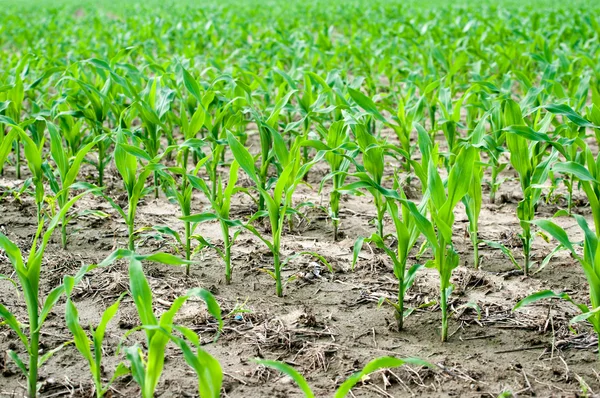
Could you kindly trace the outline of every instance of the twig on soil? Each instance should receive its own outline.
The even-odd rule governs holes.
[[[457,378],[474,383],[481,384],[486,384],[486,383],[476,380],[471,377],[460,370],[456,368],[452,368],[452,370],[451,370],[440,363],[437,363],[437,365],[442,371],[446,373],[452,377]]]
[[[462,336],[458,338],[462,341],[468,341],[473,340],[486,339],[496,337],[496,335],[494,334],[489,334],[491,335],[475,336],[467,337],[463,338]]]
[[[534,350],[544,348],[546,348],[546,345],[535,345],[537,346],[525,347],[524,347],[513,349],[499,351],[495,351],[494,354],[499,354],[517,352],[526,351],[530,350]]]
[[[226,372],[223,372],[223,376],[224,375],[233,379],[244,385],[247,385],[247,383],[241,379]]]
[[[551,318],[550,316],[551,327],[552,329],[552,344],[551,359],[555,358],[554,357],[555,348],[556,340],[554,325],[552,316]]]
[[[533,394],[535,394],[535,392],[532,387],[527,376],[526,371],[525,373],[524,369],[521,369],[527,386],[528,388],[532,393]]]
[[[559,358],[563,363],[565,367],[566,372],[565,373],[565,381],[569,381],[569,378],[570,370],[566,362],[561,355]]]
[[[407,386],[402,379],[391,370],[388,370],[389,373],[401,384],[403,388],[413,396],[415,396],[415,394],[410,387]]]
[[[366,388],[371,390],[377,393],[382,396],[390,398],[394,398],[394,397],[376,385],[372,384],[374,385],[367,385]]]

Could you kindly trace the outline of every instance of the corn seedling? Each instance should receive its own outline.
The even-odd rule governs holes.
[[[401,359],[393,357],[379,357],[368,363],[360,372],[356,372],[348,378],[338,387],[333,396],[336,398],[343,398],[351,394],[351,390],[355,386],[370,374],[382,369],[394,368],[406,365],[411,365],[431,368],[435,368],[435,366],[427,362],[417,358],[407,358]],[[314,398],[315,394],[306,380],[299,372],[289,365],[278,361],[264,360],[255,360],[256,363],[276,370],[285,374],[291,378],[301,390],[306,398]]]
[[[472,181],[467,194],[463,197],[462,201],[465,206],[466,214],[469,221],[469,234],[473,248],[473,253],[474,267],[478,270],[480,261],[479,254],[479,217],[481,210],[483,198],[482,187],[484,169],[479,149],[476,153],[473,165]],[[485,129],[484,125],[486,118],[484,117],[477,125],[472,133],[470,143],[473,147],[480,148],[483,146],[483,138],[485,134]]]
[[[395,175],[395,191],[389,192],[381,187],[376,187],[375,183],[371,182],[374,188],[379,190],[386,196],[387,204],[387,212],[393,222],[395,229],[395,234],[391,235],[396,241],[396,251],[389,247],[386,241],[387,236],[381,236],[375,233],[371,235],[368,239],[360,238],[355,242],[353,253],[353,267],[356,262],[364,241],[373,243],[385,252],[392,261],[394,273],[398,281],[398,300],[396,304],[388,300],[388,301],[395,309],[395,315],[397,322],[398,329],[403,330],[404,318],[410,314],[413,310],[405,310],[404,305],[404,299],[406,291],[411,287],[414,282],[416,272],[421,268],[421,264],[415,264],[407,269],[406,267],[409,253],[415,245],[420,234],[414,219],[405,202],[396,201],[399,199],[407,200],[402,190],[399,198],[397,192],[399,188],[398,177]],[[424,211],[422,205],[420,211]]]
[[[544,107],[548,111],[554,114],[563,116],[563,123],[557,126],[557,131],[563,139],[561,141],[564,148],[561,152],[567,162],[584,163],[585,159],[583,158],[586,145],[584,141],[586,137],[585,132],[586,128],[593,128],[597,129],[599,127],[584,118],[567,105],[549,105]],[[568,215],[572,215],[573,199],[573,191],[578,181],[575,174],[569,173],[563,182],[567,188],[567,209]]]
[[[185,216],[181,218],[186,224],[191,224],[192,234],[198,224],[206,221],[219,220],[223,241],[223,251],[199,237],[199,239],[203,245],[207,245],[214,248],[225,264],[225,283],[230,285],[232,278],[231,249],[237,235],[237,233],[231,236],[230,229],[233,225],[229,220],[232,196],[242,188],[236,188],[239,170],[239,165],[237,161],[233,161],[230,167],[229,174],[229,179],[227,185],[223,186],[220,175],[218,178],[214,199],[208,186],[205,181],[193,175],[188,176],[191,185],[203,192],[210,201],[213,212]]]
[[[44,172],[42,150],[44,143],[43,138],[38,145],[30,137],[20,126],[16,125],[12,119],[8,119],[4,117],[0,117],[0,121],[6,123],[11,129],[11,133],[5,137],[3,144],[0,148],[0,165],[2,165],[9,152],[9,146],[15,142],[22,141],[25,155],[27,161],[27,165],[32,175],[32,180],[35,191],[35,200],[37,212],[37,219],[39,224],[43,218],[42,211],[45,196],[44,177]]]
[[[40,273],[45,251],[54,230],[74,203],[88,192],[85,192],[74,197],[52,218],[44,232],[44,218],[40,220],[27,258],[25,259],[20,249],[4,235],[0,233],[0,246],[8,257],[15,270],[24,298],[29,319],[21,324],[14,315],[4,305],[0,304],[0,317],[4,319],[4,323],[10,327],[17,335],[25,348],[28,366],[21,360],[16,352],[9,350],[9,355],[27,378],[27,393],[30,398],[37,397],[38,369],[53,355],[54,351],[50,351],[40,357],[40,338],[43,325],[48,315],[64,292],[65,288],[62,284],[51,291],[44,297],[40,295]],[[80,280],[88,270],[92,270],[93,266],[85,266],[78,273],[74,280]],[[23,330],[23,325],[28,325],[28,334]]]
[[[323,152],[318,153],[311,162],[301,165],[300,146],[296,142],[288,152],[284,142],[278,139],[275,140],[275,150],[283,169],[275,186],[272,193],[264,189],[263,181],[256,169],[252,155],[232,134],[228,132],[228,142],[235,159],[254,183],[265,203],[267,211],[259,212],[255,217],[268,215],[271,227],[271,240],[267,239],[248,223],[243,226],[260,239],[269,249],[273,255],[274,272],[267,271],[276,280],[276,296],[283,297],[283,288],[281,276],[282,262],[280,256],[281,237],[284,227],[284,223],[287,215],[293,212],[292,196],[297,187],[301,183],[306,172],[324,156]]]
[[[385,150],[384,143],[377,140],[377,138],[369,133],[366,126],[361,124],[357,124],[352,126],[355,136],[363,157],[364,172],[359,172],[354,174],[360,181],[356,183],[351,183],[339,188],[339,192],[356,192],[356,188],[361,187],[365,187],[373,197],[376,210],[376,233],[380,236],[384,236],[384,218],[387,204],[384,195],[377,189],[372,187],[369,181],[381,187],[383,179],[385,165],[384,160]],[[368,181],[366,186],[361,186],[361,181]]]
[[[143,131],[140,135],[145,151],[151,158],[155,158],[159,154],[161,142],[161,134],[166,128],[164,121],[165,115],[170,109],[171,103],[176,92],[161,84],[162,79],[159,77],[150,78],[144,91],[144,98],[139,98],[133,103],[133,107],[137,110],[138,115],[142,122]],[[154,197],[158,198],[159,193],[158,180],[158,170],[154,170]]]
[[[65,319],[67,327],[73,336],[76,348],[87,362],[95,387],[95,394],[97,398],[101,398],[106,395],[114,381],[118,378],[130,374],[129,369],[122,362],[118,364],[112,375],[107,383],[103,382],[104,365],[102,364],[103,350],[103,344],[107,326],[117,313],[122,299],[123,295],[113,304],[104,311],[96,328],[90,326],[91,341],[81,324],[76,306],[71,300],[71,296],[76,280],[70,276],[64,277],[65,294],[67,298],[65,310]]]
[[[89,143],[80,149],[75,156],[71,159],[64,147],[60,132],[54,124],[48,123],[48,130],[50,134],[51,142],[51,155],[56,167],[56,173],[48,168],[46,170],[46,175],[50,184],[51,189],[56,196],[58,207],[61,208],[68,202],[70,191],[78,176],[81,165],[87,154],[94,146],[95,142]],[[61,242],[63,250],[67,248],[67,229],[68,219],[66,215],[61,221]]]
[[[135,247],[135,219],[137,207],[140,200],[148,193],[149,189],[145,186],[146,180],[152,173],[151,163],[145,166],[139,167],[138,155],[142,150],[137,147],[128,144],[127,131],[119,131],[117,138],[117,142],[114,154],[114,159],[116,167],[123,180],[123,184],[127,193],[128,201],[127,212],[113,200],[106,196],[105,197],[113,207],[123,218],[127,224],[128,236],[128,249],[133,251]]]
[[[181,213],[182,218],[189,217],[191,213],[193,190],[194,186],[189,180],[193,177],[209,158],[205,157],[200,160],[196,166],[192,176],[188,175],[187,163],[190,150],[197,150],[205,143],[201,140],[193,138],[185,141],[182,145],[169,147],[167,152],[160,157],[170,152],[169,149],[177,149],[176,156],[178,164],[173,167],[164,167],[157,165],[157,171],[167,196],[170,200],[174,200],[178,203]],[[184,221],[184,242],[181,242],[180,235],[171,230],[170,234],[174,236],[178,242],[184,246],[186,260],[190,260],[192,256],[192,250],[191,243],[194,230],[190,221]],[[142,155],[146,160],[151,161],[150,155],[143,153]],[[186,275],[189,275],[190,268],[189,263],[186,267]]]
[[[220,331],[223,326],[220,307],[210,292],[200,288],[190,290],[186,295],[176,298],[168,310],[158,318],[154,312],[152,292],[142,268],[142,261],[152,261],[170,265],[181,265],[187,262],[172,255],[161,253],[149,255],[138,255],[130,251],[120,249],[115,252],[100,265],[107,265],[118,259],[123,258],[129,261],[130,290],[141,322],[141,327],[146,335],[146,354],[138,344],[126,349],[126,355],[131,365],[131,374],[140,387],[142,398],[153,398],[164,367],[166,346],[171,340],[175,329],[181,332],[187,337],[194,336],[191,331],[183,327],[176,328],[174,324],[174,318],[185,302],[192,298],[197,297],[206,303],[209,312],[218,322]],[[199,378],[203,391],[214,391],[213,393],[201,396],[217,397],[214,392],[219,392],[222,378],[222,372],[216,361],[206,353],[200,349],[197,337],[192,340],[198,349],[194,369],[199,371]],[[184,350],[186,361],[191,361],[189,350]],[[140,328],[136,328],[126,334],[129,335]]]
[[[114,103],[102,90],[98,90],[94,85],[81,79],[70,76],[64,76],[57,84],[73,85],[78,88],[78,92],[68,99],[69,104],[76,110],[75,114],[85,119],[89,125],[96,143],[97,151],[97,155],[96,159],[89,162],[96,167],[98,174],[97,183],[101,188],[104,184],[104,173],[106,166],[111,162],[111,155],[109,151],[112,144],[112,139],[105,129],[104,125],[108,116],[108,111]],[[105,85],[104,89],[111,86]],[[121,113],[115,113],[117,116]]]
[[[526,137],[535,138],[537,132],[525,125],[519,105],[510,99],[504,103],[504,121],[507,133],[506,138],[507,145],[510,151],[510,163],[518,174],[523,194],[523,200],[518,203],[517,212],[522,230],[520,237],[523,244],[524,263],[521,267],[525,275],[529,274],[531,259],[531,246],[534,236],[531,230],[531,222],[534,218],[536,207],[542,193],[542,187],[546,183],[551,166],[558,159],[558,152],[553,149],[549,155],[545,157],[550,142],[536,140],[531,143]],[[551,119],[547,117],[540,122],[540,131],[543,135],[548,127]]]
[[[309,140],[302,143],[303,146],[310,146],[320,150],[326,150],[325,159],[329,166],[330,173],[323,178],[320,185],[320,193],[326,181],[331,179],[333,184],[329,199],[329,215],[332,221],[334,242],[338,240],[338,233],[340,222],[340,217],[339,213],[340,209],[341,192],[339,190],[344,184],[348,175],[348,171],[353,159],[358,153],[358,149],[353,147],[350,143],[346,125],[343,121],[335,121],[324,133],[326,140],[326,145],[319,141]]]
[[[514,309],[515,310],[539,300],[551,298],[559,298],[567,301],[575,305],[581,312],[581,314],[571,319],[570,324],[588,320],[592,325],[595,333],[600,336],[600,272],[597,261],[598,255],[599,240],[598,233],[592,232],[588,225],[586,219],[579,215],[574,216],[585,235],[584,242],[584,253],[583,257],[574,249],[574,244],[569,238],[565,230],[561,227],[549,220],[535,220],[533,223],[552,236],[559,242],[560,246],[570,251],[571,255],[579,262],[583,269],[589,285],[589,291],[591,307],[583,303],[577,303],[566,293],[556,293],[550,290],[545,290],[531,295],[518,302]],[[572,168],[567,165],[561,170],[568,173],[570,168],[572,172],[581,172],[583,168]],[[585,183],[593,182],[593,177],[589,174],[582,178],[592,178],[589,180],[585,179]]]
[[[433,253],[433,260],[429,260],[424,266],[435,268],[440,276],[440,305],[442,313],[442,323],[441,338],[442,342],[447,341],[448,321],[447,300],[453,289],[450,279],[453,271],[459,264],[459,257],[452,244],[452,230],[454,222],[454,209],[467,193],[472,182],[473,166],[477,153],[477,148],[470,146],[463,146],[450,169],[447,181],[443,182],[436,165],[436,160],[430,158],[427,174],[427,195],[422,200],[426,200],[431,220],[426,219],[414,203],[409,201],[405,202],[413,216],[417,227],[426,239]]]

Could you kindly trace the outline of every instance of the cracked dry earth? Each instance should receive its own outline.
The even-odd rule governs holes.
[[[215,294],[225,317],[225,326],[217,342],[212,342],[218,327],[199,301],[188,302],[178,316],[177,322],[198,332],[204,338],[204,348],[221,362],[224,373],[223,397],[299,397],[303,395],[290,379],[251,361],[257,357],[286,361],[304,374],[318,396],[331,396],[337,384],[377,356],[418,357],[437,365],[437,369],[405,367],[374,373],[352,391],[354,397],[460,396],[491,397],[510,390],[515,396],[575,396],[600,392],[595,335],[587,324],[569,325],[569,319],[578,313],[566,302],[544,301],[513,313],[515,303],[527,295],[543,289],[565,290],[577,300],[587,301],[587,284],[580,266],[565,252],[559,252],[544,269],[530,277],[523,277],[500,251],[481,245],[481,270],[473,269],[472,249],[466,233],[468,222],[462,207],[457,208],[454,240],[461,257],[461,266],[454,271],[449,343],[439,342],[438,278],[435,270],[422,269],[407,296],[407,305],[417,309],[405,320],[405,331],[397,332],[392,307],[377,305],[382,297],[395,298],[397,287],[389,259],[374,247],[364,247],[354,271],[351,267],[353,243],[358,236],[368,236],[373,230],[374,209],[369,197],[344,197],[340,241],[334,242],[325,210],[329,192],[317,193],[320,178],[328,172],[322,165],[310,172],[308,186],[301,186],[295,195],[296,203],[311,202],[314,206],[301,208],[306,217],[296,220],[293,230],[284,233],[282,248],[284,256],[305,250],[319,252],[334,266],[334,274],[307,257],[299,256],[287,264],[284,275],[291,278],[285,288],[285,298],[276,298],[272,279],[261,269],[269,268],[272,258],[264,245],[247,232],[242,232],[233,246],[234,282],[230,285],[223,284],[223,267],[218,257],[208,249],[200,253],[189,278],[181,268],[146,263],[145,270],[153,290],[156,311],[164,311],[172,301],[192,287],[204,287]],[[98,198],[87,197],[76,204],[77,210],[90,209],[108,212],[109,218],[83,217],[71,222],[69,250],[60,249],[58,233],[52,240],[44,261],[41,290],[46,293],[82,265],[99,262],[116,248],[126,246],[126,227],[109,205]],[[84,325],[97,323],[99,314],[129,288],[125,262],[92,271],[76,289],[74,298]],[[93,389],[87,367],[73,345],[67,345],[53,356],[41,370],[43,397],[89,397]],[[521,190],[510,169],[499,193],[499,203],[484,203],[480,221],[481,238],[516,248],[518,262],[519,225],[515,211]],[[0,181],[6,196],[0,202],[0,230],[27,252],[36,225],[34,205],[29,198],[16,199],[7,191],[20,184],[9,167]],[[132,300],[126,297],[108,330],[105,347],[105,369],[112,370],[123,357],[115,355],[119,342],[126,346],[144,339],[139,333],[122,340],[126,331],[140,324]],[[160,397],[196,396],[196,378],[174,346],[170,346],[158,393]],[[176,205],[169,203],[163,195],[158,199],[147,197],[138,209],[137,228],[165,225],[182,230]],[[64,323],[64,301],[59,302],[48,319],[42,335],[42,350],[52,350],[71,339]],[[23,396],[24,380],[4,353],[0,358],[0,397]],[[25,304],[9,281],[0,281],[0,301],[25,320]],[[140,252],[174,251],[172,244],[148,231],[143,232],[138,242]],[[113,397],[132,397],[139,393],[131,378],[117,380],[111,392]],[[233,206],[232,218],[248,217],[256,209],[250,198],[238,196]],[[20,348],[14,334],[5,326],[0,326],[0,352]],[[536,236],[533,259],[539,264],[556,245]],[[565,202],[560,198],[552,198],[539,206],[538,217],[551,217]],[[124,197],[114,166],[109,172],[107,193],[121,201]],[[216,244],[221,244],[219,224],[202,224],[198,232]],[[576,240],[581,235],[574,221],[567,217],[557,219]],[[0,252],[0,274],[10,276],[13,270],[5,254]],[[197,193],[193,203],[195,213],[207,208],[208,202]],[[590,216],[583,196],[577,196],[578,213]],[[93,170],[84,168],[81,179],[93,179]],[[409,263],[426,261],[428,252],[418,259],[415,251]]]

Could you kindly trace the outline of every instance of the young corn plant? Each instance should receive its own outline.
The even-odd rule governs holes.
[[[484,169],[481,159],[480,151],[478,150],[475,156],[475,160],[473,166],[472,181],[467,194],[463,197],[462,202],[465,206],[467,217],[469,221],[469,234],[473,248],[473,254],[474,268],[478,269],[480,264],[479,251],[479,218],[483,201],[482,188]],[[483,147],[483,138],[485,134],[485,116],[477,125],[471,135],[471,146],[478,148]]]
[[[589,201],[592,212],[594,225],[594,232],[589,226],[584,217],[580,215],[573,215],[584,234],[583,257],[574,249],[575,244],[570,240],[566,230],[549,220],[536,220],[532,222],[557,240],[562,247],[570,251],[573,257],[580,263],[588,282],[591,308],[582,303],[578,304],[571,299],[567,293],[557,293],[547,290],[533,294],[520,301],[514,309],[530,304],[538,300],[549,298],[559,298],[564,299],[577,306],[582,313],[571,320],[571,323],[587,320],[591,323],[596,334],[600,337],[600,264],[598,260],[600,255],[600,156],[595,158],[592,152],[587,146],[584,151],[587,167],[572,161],[558,163],[553,166],[554,171],[576,176]]]
[[[107,326],[117,313],[122,299],[123,295],[113,304],[106,309],[101,316],[100,321],[97,327],[90,326],[90,333],[93,339],[90,339],[80,322],[78,311],[71,298],[72,292],[76,282],[75,278],[70,276],[66,276],[63,283],[67,300],[65,308],[65,317],[66,325],[73,336],[74,342],[77,349],[87,363],[94,383],[96,397],[101,398],[105,396],[116,379],[129,374],[129,369],[124,363],[120,362],[107,383],[103,383],[104,366],[102,362],[103,354],[103,344]]]
[[[351,164],[350,158],[356,155],[358,151],[345,151],[344,156],[338,154],[332,151],[325,154],[325,158],[330,167],[330,174],[333,184],[329,202],[330,214],[334,230],[333,233],[334,241],[337,241],[340,221],[339,208],[340,206],[341,194],[338,190],[342,187],[346,179],[349,168]],[[328,130],[327,139],[327,145],[331,148],[337,148],[348,142],[349,138],[345,122],[339,121],[332,124]],[[322,184],[326,179],[324,177]]]
[[[274,155],[283,151],[288,151],[281,137],[276,137],[280,134],[277,131],[280,114],[291,98],[297,91],[293,90],[278,99],[268,118],[264,118],[255,111],[251,109],[251,114],[258,128],[260,141],[260,166],[255,174],[258,176],[260,184],[259,188],[265,192],[270,189],[268,174],[270,166],[273,165]],[[260,212],[268,209],[263,195],[259,195],[259,201],[258,208]],[[304,174],[308,173],[307,169]]]
[[[575,243],[570,240],[568,235],[564,229],[553,222],[549,220],[535,220],[533,223],[552,236],[559,242],[561,246],[570,251],[571,255],[579,262],[582,267],[589,285],[589,291],[591,307],[583,303],[577,303],[566,293],[557,293],[550,290],[545,290],[531,295],[518,302],[514,308],[516,310],[539,300],[550,298],[558,298],[563,299],[575,305],[581,312],[581,314],[571,319],[569,324],[574,324],[581,321],[588,320],[592,325],[595,333],[600,337],[600,270],[597,259],[600,254],[598,250],[599,246],[599,234],[590,229],[585,218],[579,215],[573,215],[585,235],[584,242],[584,253],[583,257],[574,249]],[[578,172],[582,170],[578,168],[576,169],[570,169],[574,172]],[[567,168],[563,168],[562,171],[569,172]],[[589,178],[594,178],[588,174]],[[600,339],[598,345],[600,349]]]
[[[405,202],[413,217],[418,228],[426,239],[433,253],[433,259],[428,261],[424,266],[435,268],[440,276],[440,304],[442,315],[441,339],[444,343],[448,337],[448,313],[447,308],[448,298],[454,288],[450,281],[453,270],[459,265],[459,254],[455,251],[452,241],[454,218],[454,210],[456,206],[468,193],[469,187],[472,182],[473,168],[477,153],[477,148],[466,144],[459,152],[450,168],[448,177],[445,183],[442,179],[437,168],[437,159],[430,158],[427,173],[427,191],[424,197],[431,221],[425,217],[413,202],[409,201]]]
[[[303,176],[309,171],[312,166],[322,159],[324,153],[320,151],[310,162],[300,165],[301,160],[300,147],[299,143],[294,143],[289,151],[282,140],[275,139],[275,151],[283,168],[272,192],[267,191],[263,186],[262,179],[256,169],[253,155],[228,131],[228,142],[234,157],[240,166],[255,184],[260,195],[263,199],[267,210],[258,212],[253,218],[268,215],[271,228],[271,240],[269,240],[248,223],[243,226],[260,239],[269,249],[273,255],[274,272],[267,271],[276,281],[276,296],[283,297],[283,287],[281,275],[282,266],[286,263],[281,260],[281,239],[287,215],[294,212],[292,198],[297,187],[303,180]]]
[[[204,157],[199,161],[191,175],[189,174],[187,163],[190,149],[194,151],[200,148],[205,143],[201,140],[192,138],[177,146],[171,146],[170,149],[177,149],[177,166],[169,167],[156,166],[164,190],[168,198],[177,202],[180,208],[182,218],[189,217],[191,213],[192,199],[194,186],[190,180],[197,174],[199,170],[210,157]],[[184,247],[186,260],[191,260],[192,254],[192,242],[194,229],[191,221],[184,221],[184,241],[182,243],[178,233],[173,232],[174,236]],[[148,161],[152,161],[149,155],[145,153],[141,155]],[[190,269],[190,262],[186,266],[186,275],[189,275]]]
[[[150,78],[141,98],[139,97],[133,102],[132,107],[136,109],[138,116],[142,123],[142,130],[140,135],[145,151],[153,158],[159,155],[161,144],[162,132],[167,130],[164,122],[165,116],[170,110],[170,107],[174,97],[175,91],[164,86],[163,79],[159,76]],[[154,197],[158,198],[159,192],[158,176],[159,178],[158,170],[154,170]]]
[[[62,284],[49,292],[46,297],[42,296],[40,290],[40,275],[42,263],[47,246],[54,230],[75,202],[89,192],[85,192],[74,197],[52,218],[44,232],[44,219],[40,220],[27,258],[23,257],[21,250],[7,237],[0,232],[0,247],[6,254],[14,268],[21,288],[29,319],[23,322],[18,321],[14,314],[2,304],[0,304],[0,317],[4,319],[4,323],[15,332],[25,349],[28,366],[12,349],[8,354],[25,376],[27,380],[27,393],[30,398],[36,397],[38,390],[38,369],[55,353],[54,349],[40,356],[40,338],[43,325],[48,315],[64,292],[65,288]],[[84,266],[75,277],[76,281],[80,280],[88,270],[92,270],[93,266]],[[28,325],[28,334],[24,329],[24,325]],[[9,279],[3,276],[2,279]]]
[[[100,265],[105,265],[121,258],[126,258],[129,262],[130,289],[142,326],[129,331],[127,335],[143,328],[146,335],[146,352],[137,344],[126,349],[126,356],[130,363],[131,374],[140,387],[142,398],[153,398],[162,373],[164,368],[166,346],[172,340],[182,347],[187,347],[184,351],[184,357],[197,372],[199,379],[199,390],[202,397],[218,397],[222,380],[222,370],[217,361],[200,348],[199,340],[193,331],[183,327],[174,325],[174,318],[183,305],[191,298],[199,298],[206,303],[209,313],[218,321],[218,331],[222,329],[223,324],[220,308],[212,294],[206,290],[199,288],[192,289],[185,295],[175,299],[169,309],[159,317],[154,313],[153,298],[151,289],[143,270],[142,261],[153,261],[170,265],[180,265],[187,262],[172,255],[161,253],[143,256],[122,249],[115,252]],[[191,337],[194,344],[197,348],[197,354],[193,355],[188,345],[180,338],[174,335],[175,331],[181,332],[185,338]]]
[[[140,150],[139,148],[128,144],[127,132],[123,130],[118,133],[114,154],[114,159],[116,167],[123,180],[128,199],[128,203],[127,212],[120,206],[107,196],[104,196],[123,218],[127,224],[128,236],[128,249],[132,251],[135,249],[135,220],[137,207],[139,202],[152,188],[146,188],[146,179],[152,174],[154,166],[151,162],[144,166],[139,164],[138,157],[134,154],[139,154]]]
[[[309,140],[301,142],[304,147],[312,147],[318,150],[326,150],[325,159],[329,167],[330,171],[321,181],[319,192],[323,190],[324,185],[328,180],[332,180],[332,189],[330,193],[329,208],[329,215],[332,221],[334,242],[338,240],[340,220],[340,203],[342,194],[339,190],[344,184],[348,175],[348,171],[354,158],[360,151],[351,143],[347,127],[344,121],[337,121],[332,123],[328,130],[322,128],[326,143],[316,140]]]
[[[490,167],[490,178],[488,182],[489,189],[489,199],[491,203],[495,203],[497,193],[504,180],[501,176],[501,174],[509,164],[502,161],[503,155],[506,151],[506,131],[503,130],[503,117],[500,105],[495,105],[488,111],[491,131],[484,136],[485,147],[483,148],[488,155]]]
[[[523,200],[517,205],[517,213],[522,230],[520,237],[523,244],[524,261],[522,268],[525,275],[529,274],[531,263],[531,247],[534,236],[531,230],[531,222],[534,218],[536,208],[542,193],[542,187],[547,181],[551,166],[558,159],[558,151],[553,149],[550,154],[544,159],[549,145],[548,140],[541,141],[537,140],[535,131],[525,125],[519,105],[510,99],[504,102],[504,116],[506,128],[506,140],[510,153],[510,161],[513,167],[518,174],[523,194]],[[546,118],[539,123],[543,134],[549,125],[550,118]],[[530,144],[528,138],[535,139]]]
[[[84,146],[78,151],[76,156],[71,159],[64,147],[61,135],[57,127],[51,123],[47,124],[51,140],[51,148],[50,152],[56,166],[56,172],[54,172],[47,167],[45,170],[51,189],[56,196],[57,206],[61,208],[68,202],[71,188],[76,181],[81,165],[87,154],[94,146],[96,142],[91,142]],[[67,226],[69,218],[65,215],[64,219],[61,220],[61,244],[63,249],[67,249],[67,242],[68,238],[67,231]]]
[[[45,140],[41,139],[39,145],[19,126],[15,124],[12,120],[0,116],[0,121],[6,123],[12,130],[5,138],[0,148],[0,171],[10,150],[10,146],[17,140],[22,141],[25,155],[27,161],[27,165],[32,175],[31,179],[33,183],[35,191],[35,199],[38,224],[42,221],[43,216],[42,209],[45,197],[44,176],[44,165],[43,167],[44,157],[42,151]]]
[[[356,372],[344,381],[337,389],[334,394],[334,398],[343,398],[350,394],[353,387],[370,374],[382,369],[394,368],[406,365],[423,366],[421,367],[435,368],[435,366],[427,362],[417,358],[407,358],[401,359],[393,357],[379,357],[369,362],[360,372]],[[263,360],[255,360],[256,363],[279,371],[285,374],[291,378],[301,390],[306,398],[313,398],[316,396],[312,389],[304,377],[299,372],[289,365],[279,361]]]
[[[106,94],[104,90],[99,90],[93,85],[85,81],[69,76],[64,76],[58,84],[64,82],[79,88],[78,95],[66,98],[70,106],[74,109],[74,113],[83,118],[88,122],[91,135],[94,139],[96,143],[97,153],[97,159],[88,161],[95,166],[98,172],[97,185],[101,187],[104,185],[104,174],[106,166],[110,163],[111,157],[109,152],[112,141],[111,137],[106,133],[104,124],[107,120],[109,110],[113,102]],[[105,88],[110,87],[110,84],[105,84]]]
[[[23,74],[28,68],[31,55],[26,53],[19,61],[14,70],[13,81],[3,89],[0,95],[3,105],[3,113],[11,121],[7,124],[19,125],[21,120],[25,95],[25,86],[23,80]],[[17,179],[21,179],[21,158],[20,135],[15,135],[10,142],[11,147],[14,147],[14,164]],[[1,171],[4,162],[0,166]],[[5,121],[0,121],[1,124]]]
[[[352,266],[356,263],[360,251],[364,242],[371,242],[384,251],[392,261],[394,273],[398,281],[398,302],[394,303],[388,300],[388,303],[394,307],[398,329],[403,331],[404,323],[404,318],[410,314],[412,310],[405,310],[404,299],[406,292],[413,285],[417,270],[421,269],[421,264],[415,264],[407,269],[407,261],[410,252],[414,247],[420,234],[414,219],[406,203],[406,197],[400,187],[397,174],[395,174],[394,191],[387,190],[371,181],[372,187],[379,190],[385,195],[387,202],[387,212],[393,222],[395,229],[395,234],[390,234],[396,242],[396,250],[391,249],[386,242],[388,236],[381,236],[375,233],[366,239],[361,237],[355,242]],[[419,211],[424,212],[424,206],[420,206]],[[397,193],[400,188],[400,194]]]
[[[378,186],[382,185],[384,170],[385,166],[384,159],[385,152],[384,143],[378,141],[376,137],[369,133],[365,125],[359,124],[352,126],[358,144],[363,157],[364,172],[359,172],[354,174],[360,181],[357,183],[352,183],[340,188],[339,191],[352,191],[364,180],[371,181]],[[383,238],[384,235],[384,218],[387,206],[387,202],[383,194],[377,189],[367,185],[367,189],[373,197],[377,215],[376,218],[376,233]]]
[[[363,157],[363,166],[352,159],[353,163],[359,171],[349,175],[359,180],[338,188],[338,192],[342,193],[347,192],[354,194],[360,194],[360,189],[366,189],[373,197],[377,215],[375,220],[376,226],[376,234],[384,238],[384,219],[387,208],[386,190],[381,190],[385,165],[385,156],[390,155],[396,157],[401,156],[408,161],[409,155],[402,149],[394,145],[391,145],[379,140],[368,132],[366,124],[354,124],[352,128],[355,134],[358,144],[359,149]],[[410,163],[414,165],[415,161]]]
[[[402,149],[411,156],[404,164],[404,168],[406,172],[410,172],[411,168],[411,163],[414,145],[411,142],[411,136],[414,128],[414,124],[420,121],[423,117],[425,105],[424,97],[420,97],[415,103],[409,106],[405,102],[409,102],[408,97],[404,99],[399,98],[397,112],[394,118],[398,123],[387,123],[396,133]]]
[[[180,218],[187,224],[191,224],[192,234],[199,223],[214,220],[219,220],[223,241],[223,250],[201,239],[201,243],[214,248],[219,256],[225,264],[225,283],[230,285],[232,277],[231,248],[237,236],[237,233],[232,236],[230,232],[231,227],[238,224],[230,222],[231,197],[243,188],[236,188],[239,170],[239,162],[233,161],[230,167],[228,184],[224,187],[220,175],[217,180],[215,196],[211,195],[211,190],[206,182],[194,175],[187,175],[192,186],[204,193],[209,200],[213,211],[192,215],[184,216]]]
[[[563,123],[559,125],[556,121],[556,131],[560,134],[562,143],[564,147],[563,155],[567,162],[585,163],[584,154],[586,146],[584,141],[586,137],[586,128],[592,128],[598,130],[598,126],[587,120],[568,106],[564,105],[548,105],[544,107],[545,109],[553,114],[563,116]],[[563,178],[563,182],[567,188],[567,211],[568,215],[572,215],[573,201],[573,191],[576,187],[578,182],[577,176],[571,173],[565,178]]]

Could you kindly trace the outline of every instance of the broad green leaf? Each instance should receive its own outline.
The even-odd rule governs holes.
[[[370,114],[377,120],[385,123],[386,121],[385,119],[378,110],[374,102],[370,98],[363,94],[359,91],[348,87],[348,91],[352,99],[362,108]]]
[[[294,381],[302,391],[306,398],[314,398],[315,396],[305,378],[297,371],[292,367],[282,362],[276,361],[266,360],[262,360],[256,359],[255,362],[261,365],[275,369],[285,374],[294,380]]]

